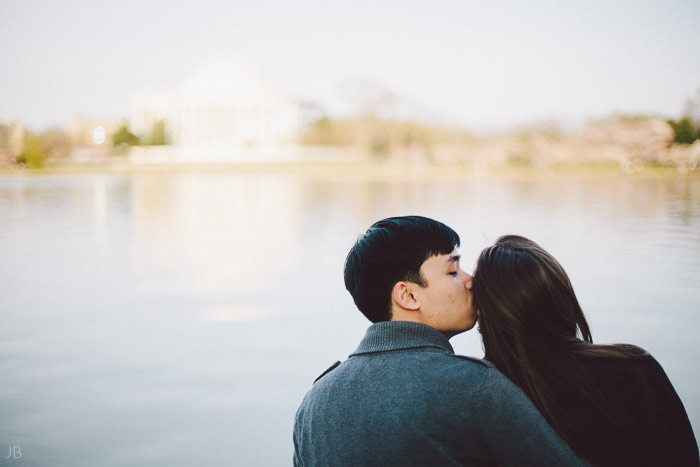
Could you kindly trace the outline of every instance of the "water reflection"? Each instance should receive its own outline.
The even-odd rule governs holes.
[[[357,235],[380,217],[416,213],[441,219],[461,233],[464,267],[469,270],[480,250],[504,232],[528,235],[553,253],[567,269],[591,324],[596,342],[631,342],[649,349],[666,369],[684,401],[696,429],[700,424],[700,372],[695,361],[700,345],[695,329],[700,325],[700,179],[690,177],[581,175],[553,176],[441,176],[304,173],[155,173],[0,177],[0,244],[2,292],[0,339],[0,371],[10,376],[0,388],[0,443],[23,445],[24,465],[289,465],[291,424],[296,407],[311,382],[326,366],[352,352],[367,325],[342,285],[343,258]],[[473,331],[452,339],[457,352],[481,356],[481,343]]]
[[[135,273],[141,277],[140,290],[151,293],[194,293],[219,295],[231,292],[244,293],[256,292],[269,285],[271,280],[266,274],[269,270],[288,271],[293,266],[299,229],[299,181],[288,177],[223,176],[211,175],[205,177],[182,174],[175,176],[161,175],[138,176],[134,178],[131,193],[134,209],[133,215],[132,258]],[[167,280],[156,281],[161,276]]]

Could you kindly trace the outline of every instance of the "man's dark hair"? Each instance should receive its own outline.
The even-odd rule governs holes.
[[[442,223],[429,218],[418,216],[404,216],[384,219],[377,222],[370,227],[365,234],[359,237],[346,258],[344,270],[345,285],[361,312],[372,322],[390,321],[391,317],[391,295],[394,285],[400,281],[409,281],[424,287],[428,285],[420,273],[421,265],[430,257],[443,254],[449,254],[460,245],[460,238],[454,230]]]

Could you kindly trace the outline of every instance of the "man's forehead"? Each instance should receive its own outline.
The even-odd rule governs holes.
[[[462,258],[457,247],[451,253],[434,255],[428,258],[426,261],[436,265],[449,265],[457,262]]]

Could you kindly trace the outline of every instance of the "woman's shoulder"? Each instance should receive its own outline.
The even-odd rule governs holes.
[[[591,348],[600,350],[603,355],[627,357],[651,357],[648,351],[643,348],[636,345],[624,343],[615,343],[613,344],[590,344]]]
[[[638,384],[643,381],[647,385],[658,380],[666,381],[667,377],[663,368],[653,355],[643,348],[632,344],[608,344],[604,345],[591,345],[591,351],[584,354],[582,362],[595,379],[601,378],[608,381],[615,381],[619,382],[628,381],[633,384]]]
[[[608,366],[620,364],[623,365],[647,364],[651,362],[657,362],[654,358],[648,351],[641,347],[631,344],[618,343],[614,344],[588,344],[579,354],[583,361],[592,364],[596,364]]]

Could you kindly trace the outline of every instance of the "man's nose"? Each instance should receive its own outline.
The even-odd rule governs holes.
[[[471,290],[473,277],[468,273],[462,270],[462,280],[465,285],[467,289]]]

